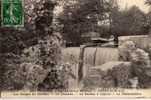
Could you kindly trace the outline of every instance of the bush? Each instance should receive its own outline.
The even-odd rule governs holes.
[[[1,55],[1,60],[2,64],[1,62],[2,77],[2,84],[1,89],[7,91],[14,90],[18,90],[22,89],[23,86],[23,82],[19,82],[18,84],[17,71],[19,68],[20,62],[21,64],[20,56],[16,55],[12,53],[8,53],[6,54]]]
[[[47,77],[48,71],[48,70],[43,69],[42,66],[30,63],[22,63],[20,66],[20,67],[17,72],[17,76],[18,82],[22,82],[24,83],[23,90],[30,90],[34,91],[32,90],[36,90],[38,89],[38,85],[43,82],[43,80]]]
[[[112,69],[108,71],[108,75],[110,75],[114,81],[115,83],[115,87],[122,88],[128,88],[130,86],[129,81],[130,78],[132,78],[132,72],[131,65],[129,64],[123,64],[125,63],[118,65],[113,68]]]
[[[137,46],[136,47],[135,45],[135,50],[133,46],[136,44],[133,44],[133,43],[129,41],[130,42],[125,42],[122,46],[121,45],[122,49],[120,48],[119,52],[123,55],[121,56],[125,56],[122,58],[127,58],[128,61],[132,63],[132,67],[131,65],[133,77],[138,77],[139,85],[139,87],[143,88],[150,87],[151,81],[151,66],[149,53],[145,51],[149,51],[151,49],[145,50],[138,48],[136,48]],[[131,48],[127,48],[127,45],[124,44],[128,44],[128,45],[132,44],[134,45],[129,47]]]
[[[39,84],[45,84],[45,81],[44,81],[47,77],[50,82],[57,77],[59,77],[59,74],[55,77],[51,78],[49,76],[56,67],[60,62],[61,52],[60,41],[60,37],[55,34],[53,34],[52,24],[53,16],[53,12],[55,5],[55,3],[50,0],[25,0],[25,27],[20,29],[21,28],[13,28],[9,30],[9,28],[0,28],[1,34],[0,33],[1,36],[0,41],[4,47],[0,53],[13,54],[13,56],[3,56],[4,64],[2,65],[3,73],[3,90],[19,90],[26,89],[33,90],[38,89]],[[31,51],[24,54],[22,54],[22,51],[26,48],[31,48]],[[13,35],[7,34],[4,33],[12,33],[13,30]],[[50,87],[54,85],[48,84],[49,88]],[[38,48],[33,48],[36,44]],[[53,76],[54,75],[58,72],[53,72]],[[14,58],[14,56],[18,56],[18,58]],[[20,33],[25,33],[23,34]],[[19,40],[19,45],[18,43]]]
[[[48,90],[50,91],[55,90],[68,89],[69,87],[69,81],[70,77],[74,79],[76,79],[76,77],[73,72],[72,69],[72,65],[66,64],[60,64],[56,66],[52,69],[51,70],[41,85],[40,83],[38,87],[40,91],[48,91]]]

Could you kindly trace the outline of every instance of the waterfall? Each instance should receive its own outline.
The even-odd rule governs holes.
[[[101,65],[107,62],[112,61],[118,61],[119,60],[118,57],[119,59],[118,49],[116,48],[100,47],[95,48],[91,47],[93,48],[86,48],[85,50],[84,59],[84,63],[92,66],[96,66]]]
[[[110,61],[118,61],[119,59],[118,48],[101,47],[100,47],[89,47],[85,49],[84,56],[84,68],[83,66],[84,70],[83,68],[84,77],[85,76],[90,67],[102,65],[103,64]],[[65,48],[62,52],[63,54],[62,59],[63,57],[63,62],[65,63],[69,63],[73,64],[74,69],[73,67],[73,69],[77,75],[79,56],[80,52],[80,48],[76,47],[71,47],[73,48]]]

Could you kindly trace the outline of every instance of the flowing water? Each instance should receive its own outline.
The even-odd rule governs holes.
[[[95,66],[101,65],[109,61],[118,61],[119,56],[118,51],[118,49],[116,48],[99,47],[98,47],[88,47],[90,48],[86,48],[84,54],[84,64],[88,65]],[[65,48],[63,51],[63,62],[70,62],[68,63],[78,62],[79,58],[80,50],[80,48],[72,47],[74,48]]]
[[[119,59],[118,48],[111,48],[103,47],[105,48],[101,47],[88,47],[90,48],[86,48],[84,54],[84,60],[83,73],[83,77],[85,77],[86,76],[88,71],[91,67],[98,66],[110,61],[118,61]],[[64,63],[68,63],[72,64],[72,69],[74,73],[76,76],[77,78],[78,76],[78,66],[79,60],[80,48],[78,47],[74,47],[70,48],[64,48],[62,52],[63,56],[62,55],[63,61]],[[77,87],[79,87],[78,84],[77,80],[73,80],[71,83],[71,86],[75,86],[76,87],[71,87],[72,89]]]
[[[95,48],[86,48],[84,56],[84,63],[87,64],[91,65],[92,66],[96,66],[101,65],[107,62],[112,61],[118,61],[119,56],[118,53],[118,49],[116,48],[110,48],[102,47],[99,47]]]

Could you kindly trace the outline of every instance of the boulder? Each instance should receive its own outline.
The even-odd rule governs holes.
[[[104,64],[100,66],[92,67],[88,73],[87,77],[84,78],[83,83],[84,88],[100,88],[104,87],[102,88],[117,87],[127,87],[129,77],[131,76],[131,63],[129,62],[124,62],[117,61],[113,62],[109,62]]]
[[[113,69],[115,67],[122,65],[126,66],[130,66],[132,64],[130,62],[116,61],[110,61],[112,62],[108,62],[100,66],[92,67],[92,69],[99,69],[103,71],[107,71]]]

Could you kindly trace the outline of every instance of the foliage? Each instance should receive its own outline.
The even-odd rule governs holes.
[[[148,33],[148,28],[146,27],[148,27],[146,23],[147,23],[147,21],[145,13],[140,10],[137,6],[133,6],[129,9],[125,9],[127,10],[120,11],[117,9],[113,9],[111,16],[112,18],[112,22],[111,26],[113,33],[115,33],[119,35],[136,35],[143,34],[143,35]]]
[[[70,3],[64,6],[63,5],[63,9],[62,13],[59,14],[58,20],[63,26],[61,33],[62,33],[64,39],[68,42],[74,42],[81,43],[82,41],[82,37],[80,36],[84,33],[94,31],[99,31],[97,30],[101,27],[98,27],[98,21],[101,21],[105,19],[106,17],[106,13],[110,10],[109,7],[110,7],[108,2],[103,0],[77,0],[73,3]]]
[[[112,88],[116,87],[121,88],[126,88],[130,87],[129,80],[129,78],[130,80],[132,76],[131,71],[130,63],[120,62],[120,63],[113,66],[114,67],[106,70],[102,70],[100,67],[102,66],[90,69],[90,71],[86,77],[84,79],[84,89],[89,89],[93,88],[92,89],[100,87],[101,88],[107,88],[112,87]]]
[[[69,84],[68,81],[69,77],[76,79],[74,78],[76,78],[71,69],[71,65],[67,64],[62,64],[55,66],[57,67],[51,68],[51,71],[48,70],[43,68],[44,67],[37,64],[29,63],[25,63],[19,62],[18,65],[15,61],[17,60],[18,61],[20,60],[18,58],[13,60],[13,63],[12,61],[12,57],[8,60],[7,58],[7,63],[2,66],[3,67],[5,67],[4,72],[5,70],[4,76],[2,80],[3,81],[3,85],[2,89],[6,91],[22,90],[31,91],[41,90],[42,91],[50,91],[53,89],[67,89]],[[51,81],[50,78],[48,81],[48,76],[51,77]],[[8,63],[9,61],[9,65]],[[9,56],[10,58],[10,55]]]
[[[136,44],[132,43],[134,42],[128,41],[128,43],[127,41],[128,45],[133,44],[133,46],[128,46],[131,48],[126,48],[126,44],[125,46],[126,43],[124,43],[121,47],[123,46],[124,50],[123,48],[124,52],[121,49],[120,53],[123,53],[123,56],[126,56],[128,62],[129,60],[132,64],[131,69],[132,67],[132,75],[138,77],[139,85],[140,88],[145,88],[150,87],[151,79],[151,73],[150,75],[151,70],[151,66],[149,53],[142,49],[136,47],[139,47],[134,45]]]
[[[47,76],[48,72],[48,71],[42,68],[42,66],[31,63],[23,63],[20,65],[20,69],[19,67],[17,71],[17,76],[19,76],[14,79],[18,79],[18,83],[22,83],[23,85],[22,89],[25,90],[29,90],[27,91],[32,90],[32,91],[35,90],[33,91],[37,90],[39,84],[42,83],[46,76]]]
[[[39,83],[44,84],[43,81],[46,77],[47,79],[47,74],[51,74],[51,70],[56,68],[56,66],[59,62],[61,53],[60,42],[61,39],[59,35],[55,34],[53,34],[52,24],[53,16],[53,12],[55,5],[55,3],[49,0],[25,0],[25,27],[23,28],[5,28],[1,27],[0,29],[1,33],[0,34],[1,36],[0,41],[3,47],[1,50],[1,58],[4,60],[2,68],[3,74],[3,79],[7,78],[6,79],[3,83],[3,90],[20,90],[24,88],[29,90],[33,90],[38,89],[38,85],[41,84]],[[27,52],[25,55],[21,52],[26,48],[32,48],[33,52],[38,51],[38,54],[39,55],[32,55],[32,57],[30,57],[31,55]],[[14,62],[15,58],[4,56],[8,53],[9,54],[13,54],[14,56],[18,56],[17,61],[19,62]],[[34,50],[33,45],[37,45],[38,46],[38,50]],[[53,79],[49,77],[48,81],[52,81]],[[37,59],[31,60],[33,56],[35,59],[37,56]],[[52,74],[55,76],[56,72]],[[58,77],[58,74],[56,77],[52,77],[54,78]]]
[[[56,68],[51,69],[51,70],[48,75],[45,79],[43,83],[44,84],[39,84],[39,86],[38,86],[40,91],[51,91],[55,89],[56,90],[66,89],[70,88],[68,87],[69,85],[69,81],[70,77],[74,79],[76,79],[76,77],[73,72],[71,68],[73,66],[69,64],[60,64],[55,67]]]
[[[151,0],[146,0],[146,4],[147,4],[151,5]]]
[[[147,23],[148,27],[147,27],[149,31],[149,34],[151,34],[151,8],[150,10],[146,16],[147,16]],[[146,2],[145,1],[146,5],[147,5],[151,7],[151,0],[145,0]]]
[[[114,78],[115,86],[116,87],[122,88],[126,88],[130,87],[129,80],[130,79],[134,76],[132,76],[132,72],[131,65],[129,64],[125,64],[127,63],[123,64],[125,63],[118,65],[113,68],[112,69],[108,71],[109,75],[113,76],[112,77],[113,80]]]
[[[10,27],[0,27],[0,42],[2,46],[2,48],[1,52],[4,53],[12,52],[16,54],[19,53],[21,53],[21,49],[22,51],[26,46],[26,48],[33,45],[37,44],[38,37],[39,38],[43,36],[46,36],[47,34],[40,36],[37,31],[39,30],[36,30],[41,28],[39,27],[38,26],[38,22],[36,26],[36,20],[40,20],[41,17],[45,14],[45,15],[47,14],[45,10],[42,8],[44,7],[43,5],[47,6],[45,2],[46,1],[36,0],[25,0],[25,27],[20,27],[16,28]],[[49,11],[51,18],[46,22],[51,24],[52,20],[54,4],[50,1],[49,0],[50,13]],[[45,22],[43,22],[38,21],[40,25]],[[51,29],[51,28],[46,27],[46,28]],[[35,8],[35,7],[39,7],[40,8]],[[51,32],[49,33],[52,33],[52,29]],[[50,17],[49,16],[45,16],[48,17]],[[35,6],[38,5],[40,6]],[[45,31],[44,33],[46,33]]]
[[[17,75],[17,71],[19,67],[19,66],[21,63],[20,57],[19,55],[15,55],[12,53],[9,53],[5,54],[1,54],[1,62],[2,60],[1,64],[2,78],[1,76],[2,82],[1,86],[2,84],[1,90],[6,90],[4,91],[11,90],[20,90],[22,88],[23,84],[23,82],[19,83],[18,82],[18,78],[16,78],[18,74]]]

